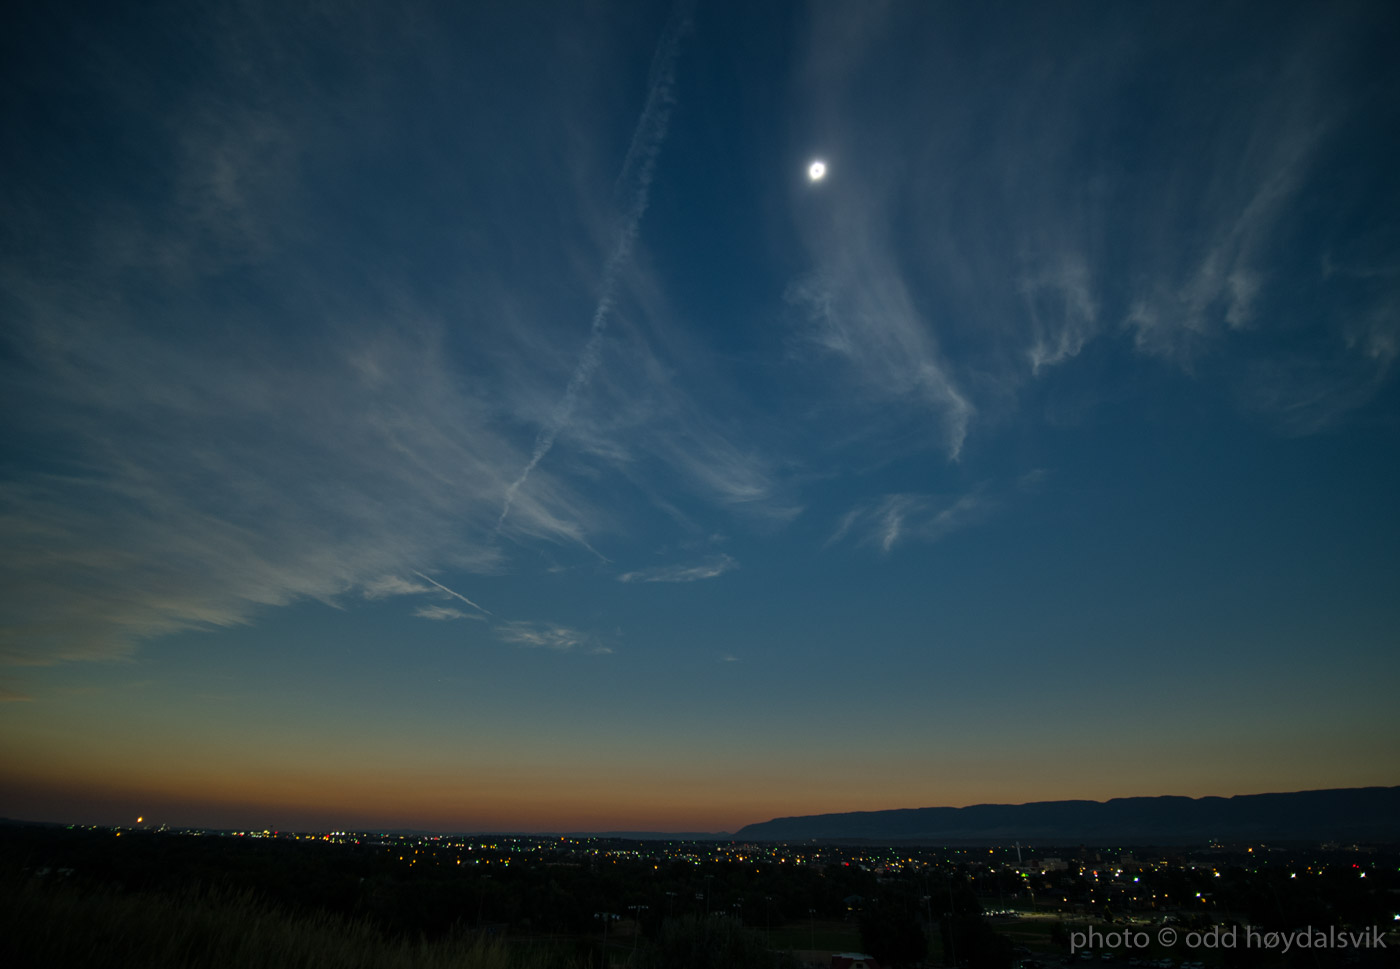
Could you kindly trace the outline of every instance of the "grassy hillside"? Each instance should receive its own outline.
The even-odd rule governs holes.
[[[114,969],[154,969],[167,966],[188,969],[448,969],[574,969],[591,961],[566,947],[532,948],[461,935],[433,941],[388,938],[368,921],[277,911],[251,894],[216,890],[181,894],[121,893],[109,888],[84,888],[53,880],[36,878],[0,884],[0,964],[11,967],[110,967]]]

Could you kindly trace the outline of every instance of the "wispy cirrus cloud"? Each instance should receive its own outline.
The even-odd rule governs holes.
[[[183,84],[160,83],[160,59],[123,60],[120,39],[84,33],[69,62],[57,64],[75,88],[107,105],[128,123],[148,162],[116,156],[95,171],[37,130],[25,142],[43,166],[16,157],[28,191],[5,197],[5,215],[35,228],[30,248],[6,251],[0,264],[7,319],[3,372],[6,434],[23,452],[0,485],[0,576],[8,592],[0,606],[0,657],[15,663],[122,657],[151,636],[249,622],[263,610],[307,597],[333,604],[348,592],[374,596],[419,592],[405,577],[414,569],[496,570],[504,554],[491,535],[494,506],[523,458],[509,415],[471,383],[449,352],[441,308],[407,295],[424,289],[404,274],[372,278],[306,262],[306,240],[332,261],[365,252],[316,187],[315,168],[363,152],[395,119],[373,111],[355,112],[363,128],[336,127],[330,102],[359,93],[351,86],[331,95],[311,83],[284,97],[248,52],[298,63],[296,30],[273,30],[254,40],[196,17],[171,41],[203,50],[208,71]],[[546,474],[516,514],[520,529],[548,541],[573,542],[596,521],[576,489]],[[125,163],[132,179],[109,177]]]
[[[1222,177],[1191,198],[1162,198],[1158,217],[1180,226],[1178,238],[1185,243],[1186,264],[1180,254],[1150,253],[1152,288],[1134,297],[1124,321],[1140,351],[1188,363],[1228,331],[1245,329],[1255,323],[1270,275],[1271,251],[1281,225],[1287,218],[1307,177],[1309,162],[1321,146],[1326,130],[1311,97],[1301,96],[1297,88],[1286,85],[1247,126],[1220,136],[1217,151],[1235,163],[1224,168],[1232,177]],[[1195,213],[1195,223],[1182,226],[1183,211]]]
[[[789,287],[787,299],[802,309],[811,328],[806,335],[814,344],[848,362],[862,395],[876,403],[893,402],[930,414],[938,430],[938,437],[950,458],[958,459],[976,410],[939,349],[931,322],[916,309],[902,276],[885,252],[867,249],[864,261],[842,260]],[[854,206],[853,220],[868,219],[870,204],[867,200]],[[863,236],[859,228],[848,226],[847,231]]]
[[[146,434],[115,455],[89,451],[85,476],[42,475],[0,490],[7,512],[0,521],[8,552],[0,562],[8,587],[0,652],[12,664],[48,662],[125,656],[142,640],[188,629],[235,625],[255,620],[260,610],[308,597],[332,603],[353,590],[366,598],[413,595],[456,599],[481,615],[430,604],[413,614],[433,621],[490,616],[485,606],[407,564],[434,561],[467,571],[496,571],[501,553],[487,540],[497,489],[510,460],[482,463],[483,445],[511,454],[485,420],[476,422],[445,380],[435,386],[435,367],[417,355],[411,377],[391,370],[392,355],[380,354],[368,388],[357,365],[338,375],[299,373],[297,381],[319,380],[317,403],[342,409],[347,427],[281,425],[274,440],[257,434],[263,410],[282,410],[277,403],[248,399],[247,383],[234,374],[204,380],[199,388],[164,381],[158,392],[176,395],[179,417],[127,390],[114,388],[104,404],[110,416],[127,406],[144,426],[173,429]],[[542,474],[539,489],[519,506],[517,518],[544,535],[567,535],[553,509],[567,509],[573,522],[587,520],[564,487]],[[189,412],[218,412],[226,425],[245,422],[249,437],[204,448],[195,442],[203,423]],[[570,635],[581,645],[588,637],[542,626],[535,636],[559,649]],[[299,396],[264,373],[251,383],[294,402]],[[530,633],[531,624],[508,624],[502,638],[515,640]],[[317,440],[335,441],[334,448],[317,452]],[[366,396],[375,402],[368,408],[351,403]],[[246,414],[233,400],[241,400],[255,412]],[[92,444],[74,433],[75,444]]]
[[[590,634],[565,626],[551,623],[534,621],[511,621],[498,624],[495,630],[497,637],[505,642],[520,646],[565,651],[580,649],[594,654],[608,654],[613,650],[601,644]]]
[[[888,553],[898,544],[905,542],[936,542],[953,532],[970,526],[982,520],[995,509],[996,502],[980,492],[953,497],[924,494],[901,493],[886,495],[853,508],[841,518],[825,545],[832,545],[848,539],[858,544],[878,546],[883,553]]]
[[[1094,294],[1090,270],[1082,258],[1067,256],[1063,263],[1022,279],[1020,284],[1032,333],[1032,341],[1028,353],[1033,375],[1039,375],[1042,369],[1063,363],[1077,356],[1088,342],[1097,335],[1099,322],[1097,300]]]
[[[420,595],[435,592],[434,586],[421,582],[412,581],[397,575],[386,575],[367,580],[362,584],[361,591],[365,598],[374,599],[405,595]]]
[[[623,573],[618,576],[619,581],[628,583],[639,582],[685,583],[715,578],[739,567],[738,561],[725,553],[698,563],[660,566]]]
[[[442,595],[481,608],[429,574],[503,571],[530,545],[589,549],[629,513],[629,499],[597,484],[606,475],[659,496],[681,475],[703,507],[765,507],[775,492],[767,467],[679,391],[652,349],[669,323],[663,312],[645,317],[652,337],[625,325],[592,342],[596,360],[556,434],[562,450],[544,467],[522,429],[549,424],[562,382],[580,366],[560,334],[582,301],[595,300],[600,261],[615,291],[608,306],[637,303],[647,272],[628,261],[669,112],[677,27],[666,35],[625,167],[623,243],[608,195],[614,146],[575,122],[530,132],[478,76],[526,72],[549,93],[530,108],[565,119],[611,115],[595,63],[614,39],[586,18],[545,27],[571,39],[564,54],[538,62],[539,24],[505,9],[473,13],[497,43],[479,61],[443,69],[446,39],[348,15],[320,25],[354,69],[352,83],[326,86],[318,76],[282,87],[307,62],[304,24],[271,8],[233,27],[192,17],[167,40],[201,52],[202,72],[177,83],[159,74],[165,58],[126,59],[119,35],[83,34],[67,60],[47,67],[130,125],[108,166],[87,171],[84,159],[102,154],[38,131],[18,131],[14,173],[27,190],[5,195],[0,216],[31,242],[0,257],[7,326],[3,338],[4,429],[19,455],[0,484],[0,660],[13,663],[122,658],[151,637],[251,622],[266,610],[306,598],[339,605],[349,596]],[[397,93],[423,104],[420,70],[440,71],[432,90],[470,130],[511,130],[513,165],[505,172],[475,138],[446,133],[431,155],[405,154],[408,175],[391,192],[354,181],[358,167],[374,171],[382,144],[405,143],[415,121],[393,107]],[[643,467],[632,441],[689,440]],[[607,406],[614,394],[634,400],[631,411]],[[509,519],[502,523],[502,495],[512,492]],[[462,227],[496,225],[489,238]]]
[[[1368,20],[1354,9],[1331,18],[1284,17],[1263,27],[1229,23],[1189,66],[1173,54],[1194,28],[1186,17],[1149,28],[1137,17],[1110,18],[1092,24],[1034,13],[1014,31],[951,20],[941,7],[820,8],[808,22],[793,89],[799,132],[832,161],[826,181],[795,192],[791,211],[810,266],[788,287],[803,339],[845,364],[832,374],[867,427],[922,419],[933,442],[955,459],[977,426],[995,428],[1014,415],[1034,381],[1060,377],[1095,342],[1247,387],[1239,396],[1249,410],[1271,414],[1288,433],[1317,431],[1365,403],[1388,374],[1354,334],[1358,321],[1383,316],[1392,300],[1380,278],[1316,273],[1338,239],[1366,242],[1350,259],[1357,266],[1390,266],[1396,254],[1378,231],[1354,235],[1367,198],[1391,198],[1394,179],[1377,160],[1365,113],[1381,106],[1347,82],[1341,68]],[[1292,369],[1299,352],[1329,359],[1323,371],[1293,388],[1260,375]],[[1324,165],[1367,157],[1345,187],[1326,181]],[[1301,278],[1328,291],[1319,306],[1301,306],[1292,295]],[[972,49],[951,47],[981,29],[989,42]],[[1343,194],[1320,214],[1311,199]]]
[[[449,607],[428,605],[417,607],[412,614],[419,618],[438,621],[451,621],[461,619],[471,619],[481,621],[485,621],[484,617],[477,613],[466,613],[460,610]]]

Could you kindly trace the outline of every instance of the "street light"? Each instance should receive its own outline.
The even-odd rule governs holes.
[[[604,928],[603,938],[604,958],[606,961],[606,953],[607,939],[609,923],[620,918],[617,914],[609,912],[596,912],[593,918],[602,920]]]

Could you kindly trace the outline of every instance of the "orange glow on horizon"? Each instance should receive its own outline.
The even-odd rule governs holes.
[[[176,827],[279,827],[294,831],[344,828],[501,832],[608,831],[734,831],[745,825],[784,816],[981,803],[1024,803],[1025,798],[960,797],[900,799],[900,792],[864,792],[835,788],[775,791],[697,779],[680,784],[648,783],[641,777],[600,778],[590,783],[544,777],[516,777],[506,786],[499,777],[474,782],[464,778],[325,773],[291,777],[232,772],[118,774],[93,771],[82,781],[58,769],[0,772],[0,796],[12,816],[27,820],[111,824],[136,814],[136,807],[152,808],[163,823]],[[1034,800],[1072,799],[1083,795],[1076,790],[1046,791]]]

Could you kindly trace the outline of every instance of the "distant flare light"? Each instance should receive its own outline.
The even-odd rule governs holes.
[[[807,173],[810,181],[815,182],[821,181],[825,176],[827,172],[827,167],[825,162],[818,160],[814,160],[809,166]]]

